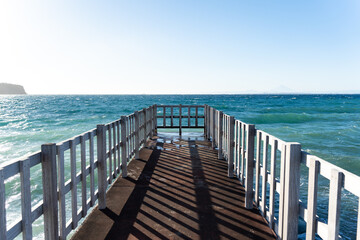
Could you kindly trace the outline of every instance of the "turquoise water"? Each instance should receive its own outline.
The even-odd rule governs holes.
[[[305,150],[360,176],[360,95],[108,95],[100,96],[94,95],[68,96],[0,96],[0,165],[29,153],[39,150],[41,144],[49,142],[59,142],[88,130],[95,128],[97,124],[110,122],[117,119],[122,115],[130,113],[153,104],[207,104],[233,116],[245,122],[255,124],[257,129],[261,129],[286,141],[293,141],[300,142]],[[355,235],[357,207],[357,198],[345,192],[343,197],[346,204],[342,204],[341,234],[348,239],[354,239]],[[15,193],[7,204],[8,218],[15,219],[18,215],[19,204],[15,201],[20,195]],[[327,186],[320,187],[321,191],[319,198],[319,216],[325,220],[327,216],[321,212],[327,210]],[[40,181],[34,177],[32,186],[33,194],[37,192],[41,193]],[[7,186],[9,192],[18,192],[20,185],[15,181]],[[34,228],[34,232],[41,232],[41,220]],[[305,182],[305,175],[301,182]]]

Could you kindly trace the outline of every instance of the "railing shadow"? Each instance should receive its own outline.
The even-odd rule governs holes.
[[[126,239],[133,237],[140,239],[172,239],[176,238],[187,239],[218,239],[222,238],[233,239],[239,239],[238,236],[243,236],[250,239],[274,239],[272,232],[264,229],[268,227],[255,210],[247,210],[239,206],[243,204],[244,190],[234,179],[228,179],[224,173],[223,169],[226,163],[216,164],[211,159],[217,161],[215,150],[212,155],[205,151],[199,150],[195,141],[188,140],[187,145],[173,150],[166,151],[167,147],[162,143],[158,142],[146,164],[137,180],[129,177],[125,180],[132,182],[135,186],[120,213],[116,214],[111,209],[107,208],[101,211],[114,221],[113,224],[105,239]],[[181,152],[181,160],[176,158]],[[218,170],[218,176],[214,173]],[[252,232],[248,229],[256,229]]]
[[[138,213],[143,202],[149,187],[151,177],[158,162],[161,151],[156,148],[152,152],[149,159],[146,164],[137,180],[132,179],[131,177],[126,177],[127,180],[136,184],[134,189],[125,204],[119,215],[115,214],[111,209],[107,208],[100,210],[115,222],[112,227],[108,233],[105,239],[127,239],[131,233],[135,233],[140,234],[137,230],[133,228]],[[162,145],[162,143],[158,143],[158,145]]]
[[[191,164],[192,171],[194,182],[196,199],[197,211],[199,222],[199,226],[200,230],[199,234],[201,239],[220,239],[217,221],[213,208],[212,203],[211,197],[200,157],[196,147],[195,141],[188,141],[189,145]]]

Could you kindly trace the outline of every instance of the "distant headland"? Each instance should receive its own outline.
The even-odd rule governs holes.
[[[20,85],[5,83],[0,83],[0,95],[3,94],[28,94],[25,91],[24,87]]]

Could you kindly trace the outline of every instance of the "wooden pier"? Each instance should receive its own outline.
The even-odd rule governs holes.
[[[324,239],[339,239],[342,190],[360,199],[360,177],[355,175],[301,149],[301,144],[294,142],[286,142],[270,134],[207,105],[153,105],[109,123],[99,125],[94,129],[59,143],[41,145],[41,151],[8,163],[0,168],[0,240],[10,240],[22,235],[23,239],[33,239],[33,222],[43,217],[45,239],[68,239],[72,234],[75,239],[152,239],[156,238],[215,239],[225,238],[232,239],[298,239],[298,219],[306,221],[306,239],[311,240],[317,235]],[[20,218],[12,224],[8,224],[6,208],[9,197],[6,192],[7,184],[13,184],[14,178],[20,182],[21,210]],[[328,180],[329,196],[328,218],[324,220],[317,216],[317,196],[320,183],[319,175]],[[34,202],[30,179],[42,177],[42,200]],[[178,129],[181,139],[169,139],[157,134],[159,129]],[[202,139],[184,139],[184,130],[201,131]],[[356,233],[356,239],[360,240],[360,200],[354,204],[358,215]],[[300,201],[300,188],[304,194],[304,185],[307,193],[307,203]],[[31,176],[33,168],[41,169],[41,176]],[[81,218],[86,220],[79,229]],[[300,177],[307,182],[301,186]]]
[[[132,160],[128,166],[128,176],[124,178],[118,178],[108,191],[106,201],[106,208],[101,210],[95,209],[86,219],[72,239],[95,239],[276,239],[276,235],[268,226],[266,222],[257,209],[248,210],[244,206],[244,189],[236,178],[227,178],[227,162],[218,158],[218,152],[211,147],[211,142],[195,138],[176,139],[160,137],[149,141],[147,147],[140,151],[140,158]]]

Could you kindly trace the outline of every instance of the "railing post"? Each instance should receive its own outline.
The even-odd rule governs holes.
[[[153,117],[152,106],[149,106],[148,110],[149,122],[149,137],[152,138],[153,136]]]
[[[209,124],[210,126],[209,118],[210,114],[209,110],[209,106],[208,105],[204,105],[206,106],[206,122],[204,123],[206,126],[206,134],[207,140],[210,140],[210,135]],[[205,122],[205,119],[204,120]]]
[[[343,186],[344,180],[344,174],[335,169],[332,169],[331,174],[330,182],[329,197],[329,201],[328,222],[328,238],[326,239],[333,240],[337,240],[339,236],[340,213],[341,199],[341,190]]]
[[[144,146],[146,146],[147,136],[147,117],[146,108],[143,108],[144,120]]]
[[[204,108],[204,112],[203,110],[204,114],[204,138],[207,139],[207,123],[206,125],[207,121],[207,107],[205,106],[207,106],[205,103]]]
[[[219,111],[217,110],[215,110],[215,134],[214,132],[215,146],[218,147],[219,145],[218,141],[219,139],[218,135],[219,133],[219,129],[218,131],[219,125]]]
[[[57,181],[56,158],[56,144],[50,143],[52,144],[43,144],[41,147],[41,158],[42,172],[43,194],[43,200],[44,222],[44,233],[45,239],[58,239],[58,215],[57,192]]]
[[[204,125],[205,139],[207,139],[208,141],[209,137],[209,111],[208,106],[206,103],[204,106]]]
[[[98,205],[99,209],[105,209],[106,207],[106,192],[107,184],[106,163],[106,129],[105,125],[101,124],[97,126],[97,146],[98,168],[98,186],[99,198]]]
[[[256,147],[257,150],[256,155],[256,159],[255,178],[255,198],[254,196],[255,203],[258,207],[259,205],[259,194],[260,176],[260,162],[261,146],[261,142],[262,134],[259,130],[255,133],[257,134]],[[280,213],[279,215],[279,221],[280,219]],[[280,210],[281,212],[281,208],[279,206]],[[280,225],[279,223],[279,227],[281,227]]]
[[[64,161],[64,152],[61,147],[62,146],[57,146],[58,162],[58,181],[59,187],[58,185],[59,197],[59,214],[60,212],[59,220],[60,226],[59,224],[60,230],[60,239],[62,240],[66,239],[66,213],[65,215],[66,210],[65,193],[65,178],[64,176],[65,172]]]
[[[255,125],[251,124],[247,124],[246,127],[247,134],[246,137],[246,169],[245,190],[245,208],[250,209],[252,209],[253,203],[253,189],[254,159],[254,149]]]
[[[263,148],[263,155],[262,168],[261,172],[262,178],[262,186],[261,196],[260,206],[259,207],[263,217],[266,217],[267,212],[266,211],[267,190],[266,186],[268,177],[267,173],[268,159],[268,153],[269,141],[269,137],[268,135],[264,135]]]
[[[139,137],[139,112],[137,111],[134,113],[135,117],[135,159],[138,159],[139,157],[140,140]]]
[[[188,114],[187,118],[188,120],[188,124],[187,124],[189,128],[191,125],[191,117],[190,119],[191,113],[191,108],[192,107],[188,106]]]
[[[179,108],[179,134],[181,137],[182,133],[182,106],[180,103]]]
[[[127,137],[126,134],[126,118],[125,116],[121,116],[121,161],[122,177],[127,177],[127,164],[126,147]]]
[[[211,140],[211,138],[212,132],[211,134],[212,128],[212,109],[209,105],[208,110],[208,134],[209,132],[208,137],[208,139]]]
[[[209,106],[207,105],[205,105],[206,110],[204,113],[205,117],[204,122],[205,127],[206,125],[206,139],[209,140],[210,140],[210,115]],[[205,114],[206,111],[206,115]]]
[[[285,180],[286,154],[288,145],[286,144],[282,144],[281,148],[280,167],[280,185],[279,202],[279,206],[278,227],[278,233],[279,239],[283,239],[284,216],[284,205],[285,185]],[[262,140],[261,132],[259,132],[258,137],[260,133],[260,138],[258,138],[257,152],[257,156],[259,156],[261,150],[260,149],[260,144]],[[260,168],[260,158],[257,158],[257,168],[261,169]],[[260,205],[261,201],[259,201],[259,196],[257,196],[258,201],[258,205]],[[257,177],[259,180],[260,171],[259,169],[259,176],[257,172]],[[259,186],[257,182],[257,187]]]
[[[316,216],[317,202],[318,184],[318,180],[320,169],[320,162],[316,160],[312,159],[311,158],[310,162],[308,182],[308,193],[307,208],[308,212],[307,216],[306,233],[306,239],[308,240],[313,239],[315,238],[316,224]]]
[[[6,240],[7,231],[6,228],[6,206],[5,189],[5,185],[4,181],[5,181],[4,177],[4,173],[3,168],[0,168],[0,227],[0,239],[2,239]]]
[[[20,161],[20,167],[21,189],[21,199],[22,219],[22,223],[23,239],[32,239],[32,232],[31,211],[31,205],[30,176],[30,161],[31,160],[28,159]]]
[[[218,124],[219,122],[218,131],[218,159],[223,159],[222,148],[223,128],[222,130],[223,122],[223,112],[221,111],[220,110],[219,115]]]
[[[157,106],[155,103],[154,108],[153,114],[154,121],[153,132],[154,130],[154,135],[157,136]]]
[[[285,166],[285,178],[283,179],[284,183],[284,188],[283,195],[284,193],[283,228],[282,239],[297,239],[298,233],[298,222],[299,200],[300,178],[301,147],[300,143],[287,143],[286,151]]]
[[[228,149],[229,153],[228,154],[228,177],[231,178],[234,176],[234,128],[235,120],[233,116],[230,116],[229,123],[229,129],[228,138],[229,136],[228,145],[229,143]]]
[[[149,106],[149,118],[150,122],[149,127],[150,138],[154,137],[153,136],[153,106]]]
[[[198,124],[198,115],[199,117],[198,108],[200,107],[196,106],[195,109],[195,127],[196,127],[200,126]]]
[[[77,184],[73,184],[71,188],[71,200],[72,220],[72,229],[75,229],[77,226],[78,221],[77,220],[77,192],[78,194],[77,188]],[[71,182],[74,183],[76,182],[76,147],[75,140],[70,140],[69,145],[70,143],[70,160],[71,178]]]
[[[214,124],[216,124],[215,121],[215,110],[213,107],[211,112],[212,112],[211,120],[212,118],[212,135],[211,133],[212,137],[212,148],[215,148],[216,147],[215,138],[216,125]]]
[[[171,107],[170,110],[170,126],[173,127],[174,125],[174,121],[173,123],[174,117],[174,110],[173,112],[174,108],[175,107]]]

